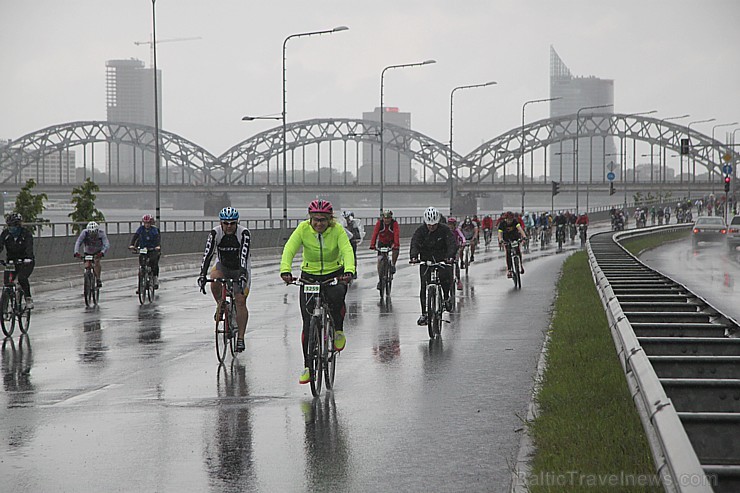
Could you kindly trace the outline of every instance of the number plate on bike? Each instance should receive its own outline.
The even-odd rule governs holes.
[[[146,254],[148,253],[148,249],[146,248],[141,248],[138,250],[139,254]]]
[[[304,293],[319,293],[320,291],[320,285],[304,285],[303,288]]]
[[[377,250],[381,253],[389,253],[391,250],[391,248],[387,247],[381,247]]]
[[[84,258],[85,261],[93,261],[94,259],[94,255],[85,255]]]

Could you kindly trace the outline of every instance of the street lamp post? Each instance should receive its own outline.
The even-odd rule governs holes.
[[[384,206],[384,164],[385,160],[384,151],[384,77],[386,71],[390,69],[402,68],[418,66],[436,63],[436,60],[429,59],[422,62],[386,66],[381,72],[380,95],[380,212],[382,213]]]
[[[288,223],[287,186],[287,151],[286,100],[286,48],[288,40],[293,38],[334,33],[350,29],[345,26],[339,26],[332,29],[326,30],[298,33],[287,36],[283,41],[282,52],[282,147],[282,155],[283,193],[283,209],[282,228],[287,229]]]
[[[152,0],[152,52],[153,70],[154,92],[154,113],[155,145],[155,187],[156,191],[155,198],[155,216],[156,222],[161,229],[160,221],[161,216],[160,175],[160,149],[159,126],[158,92],[157,57],[156,22],[156,11],[155,6],[156,0]]]
[[[712,153],[713,158],[716,157],[715,151],[719,152],[717,148],[714,146],[715,134],[715,129],[721,127],[731,126],[739,124],[737,122],[733,122],[731,123],[717,124],[712,127],[712,142],[713,140],[712,147]],[[714,192],[714,180],[713,178],[715,166],[711,167],[709,180],[710,179],[712,186],[712,192]],[[717,161],[721,161],[721,158]]]
[[[712,119],[707,119],[690,122],[687,127],[687,136],[689,143],[689,155],[691,155],[691,125],[696,124],[713,122],[717,118],[710,118]],[[692,171],[691,178],[688,182],[688,193],[689,199],[691,192],[691,185],[692,181],[695,182],[696,172],[696,168],[695,155],[692,160]],[[688,162],[687,164],[687,170],[688,168]]]
[[[524,215],[525,203],[524,176],[525,176],[524,169],[524,160],[523,156],[524,136],[525,114],[525,109],[528,104],[552,101],[562,99],[560,96],[555,98],[539,99],[526,101],[522,106],[522,119],[520,143],[520,152],[517,161],[520,172],[517,173],[521,178],[521,214]],[[519,165],[520,159],[521,161],[521,165]]]
[[[687,118],[691,115],[686,113],[685,115],[669,117],[661,119],[659,122],[659,131],[661,146],[661,150],[659,158],[659,166],[661,170],[661,176],[662,178],[659,184],[662,190],[662,183],[666,181],[666,170],[667,166],[666,159],[666,152],[664,144],[664,140],[662,130],[662,126],[664,121],[671,120],[675,120]]]
[[[452,215],[453,205],[454,186],[453,182],[454,178],[454,169],[452,160],[453,150],[453,102],[454,94],[457,90],[475,88],[484,87],[497,84],[496,80],[472,85],[456,86],[458,87],[453,88],[450,94],[450,129],[448,155],[448,169],[449,191],[449,214]]]
[[[575,173],[576,197],[576,214],[580,213],[579,212],[579,147],[580,125],[580,112],[584,110],[593,109],[605,108],[609,107],[613,107],[613,104],[606,104],[604,105],[589,106],[580,108],[577,112],[577,126],[575,146]]]

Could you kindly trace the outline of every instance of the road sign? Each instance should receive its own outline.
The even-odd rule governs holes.
[[[610,170],[608,171],[613,171],[615,167],[615,165],[613,161],[610,161],[607,167]]]
[[[615,179],[615,174],[611,171],[606,175],[608,180],[611,181]]]
[[[732,157],[730,153],[725,153],[723,156],[724,161],[726,162],[730,162],[732,159]]]
[[[732,174],[733,170],[732,166],[728,164],[727,164],[723,166],[723,173],[726,175],[728,175]]]

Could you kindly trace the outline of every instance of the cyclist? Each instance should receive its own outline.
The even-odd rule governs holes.
[[[347,231],[351,246],[352,246],[354,255],[355,273],[353,273],[353,279],[357,278],[356,270],[357,264],[357,246],[361,243],[364,236],[364,229],[361,221],[355,218],[354,214],[350,209],[342,213],[344,219],[346,224],[345,231]]]
[[[522,227],[520,222],[516,219],[513,213],[509,211],[505,213],[503,221],[500,222],[498,229],[498,237],[499,243],[503,243],[506,249],[506,254],[505,256],[507,268],[507,277],[511,278],[513,274],[512,271],[512,262],[510,252],[510,246],[509,242],[517,240],[517,239],[526,240],[527,236]],[[519,249],[519,255],[522,259],[522,263],[520,269],[520,273],[524,275],[523,260],[521,249]]]
[[[586,212],[584,212],[578,217],[576,221],[576,226],[580,229],[582,226],[584,233],[584,237],[587,237],[587,231],[589,223],[589,220],[588,216]]]
[[[410,246],[410,264],[418,263],[419,261],[446,262],[453,265],[457,252],[457,243],[450,228],[445,224],[439,224],[440,214],[436,208],[430,207],[425,210],[423,217],[424,223],[413,234]],[[420,275],[421,283],[420,296],[422,313],[417,322],[418,325],[427,325],[426,306],[426,287],[431,278],[431,268],[423,264],[420,268]],[[451,268],[438,269],[438,277],[441,282],[445,300],[448,306],[452,281]]]
[[[490,242],[494,225],[493,220],[490,214],[486,214],[481,223],[481,226],[483,230],[484,236],[484,240],[487,246]]]
[[[470,260],[471,263],[475,261],[475,257],[474,257],[476,245],[477,245],[479,237],[479,229],[476,223],[467,215],[460,228],[467,241],[470,242],[471,257]]]
[[[85,255],[93,255],[94,259],[93,270],[97,279],[97,288],[102,286],[101,274],[102,270],[100,259],[107,253],[110,248],[110,244],[105,231],[101,229],[98,223],[94,221],[89,221],[86,228],[81,232],[76,241],[73,252],[75,257],[81,257],[80,250],[81,246]]]
[[[251,234],[249,229],[239,224],[239,211],[235,208],[228,206],[222,209],[219,214],[220,224],[212,229],[207,238],[198,281],[201,290],[204,295],[208,271],[215,252],[217,256],[217,262],[210,272],[211,278],[224,278],[239,282],[234,294],[234,300],[236,304],[236,318],[238,328],[236,352],[241,352],[245,350],[244,338],[249,316],[246,301],[249,294],[251,283],[251,258],[250,254]],[[222,291],[221,283],[213,282],[211,286],[211,292],[218,305]],[[218,320],[221,314],[217,308],[214,318]]]
[[[447,220],[448,226],[452,232],[457,244],[458,248],[454,263],[455,273],[455,278],[457,282],[456,286],[458,290],[462,290],[463,286],[461,281],[460,268],[460,261],[463,249],[466,243],[466,239],[458,227],[456,217],[449,217]]]
[[[343,329],[344,317],[346,309],[344,301],[349,283],[355,270],[353,250],[345,230],[334,218],[332,204],[327,200],[317,199],[311,202],[308,207],[309,218],[298,225],[284,246],[280,267],[280,276],[287,285],[295,281],[291,271],[292,262],[299,249],[303,246],[303,259],[301,267],[301,278],[314,282],[319,282],[339,277],[340,283],[324,287],[335,328],[335,350],[341,351],[345,348],[346,340]],[[308,334],[313,308],[314,298],[300,290],[300,309],[303,321],[302,344],[304,359],[304,368],[299,377],[299,384],[307,384],[310,380],[310,374],[308,358]]]
[[[152,271],[154,288],[159,289],[158,279],[159,269],[159,262],[161,254],[161,236],[159,230],[154,226],[155,220],[153,216],[149,214],[145,214],[141,220],[142,224],[134,234],[129,245],[129,249],[134,250],[140,247],[147,249],[147,259]]]
[[[33,302],[30,287],[29,278],[34,269],[35,261],[33,246],[33,235],[30,230],[22,226],[22,216],[17,213],[12,213],[6,216],[6,221],[7,227],[0,234],[0,253],[4,248],[7,252],[7,261],[13,261],[16,265],[16,276],[25,297],[26,304],[29,309],[33,309]],[[10,273],[5,272],[4,279],[4,284],[8,284]]]
[[[375,225],[371,238],[369,247],[372,251],[376,249],[376,242],[378,247],[392,247],[391,273],[395,275],[396,269],[396,263],[399,255],[400,245],[400,227],[397,222],[393,217],[393,213],[390,209],[382,212],[381,217]],[[378,257],[378,273],[380,273],[380,260],[381,256],[379,252]],[[378,282],[377,289],[380,289],[380,282]]]

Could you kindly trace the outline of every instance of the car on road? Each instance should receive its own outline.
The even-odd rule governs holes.
[[[732,250],[735,250],[740,244],[740,215],[737,215],[732,218],[728,227],[727,236],[728,247]]]
[[[702,216],[696,220],[692,229],[692,245],[696,246],[700,242],[720,242],[725,240],[727,232],[727,227],[722,217],[716,216]]]

